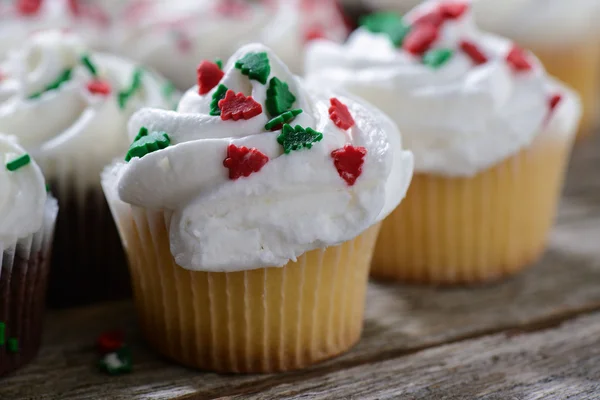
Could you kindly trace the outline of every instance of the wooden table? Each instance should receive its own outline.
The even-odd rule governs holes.
[[[225,376],[182,368],[161,358],[144,346],[136,328],[133,306],[129,301],[48,313],[44,346],[36,362],[0,382],[0,399],[260,399],[288,398],[293,399],[516,399],[600,399],[600,140],[599,136],[580,144],[575,151],[556,227],[551,235],[548,252],[540,263],[518,276],[500,284],[475,288],[440,289],[371,283],[369,290],[364,334],[360,343],[347,354],[303,371],[274,375]],[[96,370],[94,344],[99,332],[124,326],[134,353],[134,373],[125,376],[107,377]]]

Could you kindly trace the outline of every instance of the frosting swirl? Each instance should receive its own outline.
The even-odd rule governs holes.
[[[340,243],[356,236],[392,211],[404,196],[412,175],[412,154],[401,149],[399,133],[393,124],[379,111],[350,97],[307,87],[264,45],[252,44],[242,48],[232,56],[223,71],[220,80],[211,82],[212,89],[205,87],[206,79],[185,94],[176,112],[151,109],[140,110],[130,119],[129,130],[133,149],[140,150],[138,144],[152,143],[139,159],[135,154],[129,163],[119,165],[112,171],[118,182],[119,197],[125,202],[146,208],[173,210],[170,227],[171,250],[177,263],[186,269],[214,271],[242,270],[283,265],[310,250]],[[222,86],[229,90],[215,111],[214,99],[223,97]],[[282,125],[276,114],[289,123]]]
[[[0,241],[4,246],[10,246],[18,239],[25,237],[36,232],[41,228],[44,216],[44,207],[47,197],[44,178],[39,167],[33,162],[23,148],[17,144],[17,140],[14,136],[0,135]]]
[[[172,101],[163,92],[168,82],[148,71],[140,69],[128,61],[103,53],[88,53],[84,45],[77,36],[59,31],[46,31],[32,36],[19,51],[14,51],[0,67],[4,77],[0,82],[0,130],[16,135],[22,144],[43,164],[46,158],[72,157],[80,155],[88,149],[85,157],[105,164],[123,153],[127,148],[126,128],[128,119],[132,113],[143,106],[172,108]]]
[[[427,1],[403,18],[390,14],[378,14],[365,21],[365,25],[353,33],[346,45],[318,42],[308,49],[306,70],[311,84],[344,88],[364,98],[380,108],[394,119],[404,136],[407,148],[414,152],[416,171],[454,176],[470,176],[495,164],[530,144],[539,132],[549,113],[549,102],[552,92],[544,69],[534,56],[502,38],[480,32],[474,24],[469,2],[443,1]],[[569,116],[577,120],[577,114]]]

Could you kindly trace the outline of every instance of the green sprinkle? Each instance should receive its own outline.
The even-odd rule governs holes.
[[[8,341],[7,345],[9,352],[13,353],[17,353],[19,351],[18,340],[17,338],[9,338]]]
[[[118,375],[131,372],[132,370],[132,356],[130,348],[126,346],[124,346],[118,350],[118,351],[106,354],[98,363],[98,368],[102,371],[107,373],[110,375]]]
[[[89,57],[90,56],[86,54],[81,57],[81,61],[83,64],[90,72],[93,76],[97,76],[97,70],[95,66],[91,61]]]
[[[9,162],[6,165],[7,170],[11,171],[15,171],[26,165],[30,163],[31,159],[29,155],[29,154],[26,153]]]
[[[276,77],[273,77],[269,83],[269,87],[266,92],[267,96],[265,104],[268,111],[271,117],[275,117],[289,110],[297,99],[290,90],[287,83],[283,82]]]
[[[223,61],[221,59],[217,58],[216,60],[215,58],[215,63],[219,68],[220,69],[222,70],[223,68]]]
[[[450,60],[453,55],[453,50],[443,48],[445,49],[436,49],[428,51],[423,57],[422,60],[424,64],[433,68],[436,69],[440,67]]]
[[[295,117],[304,111],[300,109],[295,109],[286,112],[270,120],[265,126],[265,130],[272,130],[277,127],[281,126],[285,123],[291,122]]]
[[[46,87],[43,91],[35,93],[29,96],[28,98],[31,99],[39,98],[45,92],[57,89],[65,82],[70,80],[71,79],[72,69],[65,69],[58,78],[47,86]]]
[[[210,113],[208,113],[212,116],[219,116],[221,115],[221,111],[218,105],[219,101],[225,98],[226,93],[228,89],[225,85],[221,84],[220,83],[215,92],[214,92],[210,106]]]
[[[126,155],[125,161],[129,162],[132,158],[137,157],[141,158],[148,154],[170,146],[170,138],[166,132],[153,132],[149,133],[147,128],[142,127],[130,147]]]
[[[381,33],[387,35],[392,42],[396,47],[400,47],[403,43],[404,39],[410,30],[410,26],[406,24],[400,16],[394,13],[386,12],[380,12],[378,13],[374,13],[361,18],[360,23],[361,26],[374,33]]]
[[[6,325],[4,322],[0,322],[0,346],[4,346],[5,342],[5,339]]]
[[[251,79],[256,80],[265,85],[270,74],[270,65],[267,53],[262,52],[260,53],[249,53],[235,63],[235,67],[241,70],[242,74],[247,75]]]
[[[132,82],[129,88],[125,90],[119,92],[118,96],[118,100],[120,108],[123,109],[126,107],[126,104],[130,97],[134,95],[137,90],[141,87],[142,81],[143,69],[139,68],[136,68],[133,74],[132,78]]]
[[[293,150],[300,150],[303,148],[312,148],[313,143],[320,141],[323,137],[323,134],[314,130],[310,127],[304,128],[299,125],[293,128],[288,124],[283,125],[282,133],[277,138],[278,143],[282,145],[284,149],[284,153],[288,154]]]
[[[47,194],[48,193],[51,191],[50,184],[47,183],[45,186]]]

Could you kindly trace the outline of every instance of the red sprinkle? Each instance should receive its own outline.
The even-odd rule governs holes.
[[[475,65],[485,64],[488,60],[487,56],[479,50],[478,46],[472,42],[464,40],[460,42],[460,47],[463,52],[469,56]]]
[[[305,32],[304,37],[305,42],[309,42],[314,40],[326,38],[326,34],[324,30],[320,27],[316,26],[309,29]]]
[[[221,120],[227,120],[232,119],[235,121],[242,119],[248,120],[261,114],[262,112],[262,106],[253,99],[252,96],[245,97],[243,93],[234,94],[236,93],[232,90],[228,90],[224,98],[218,102],[218,106],[221,110]]]
[[[124,344],[124,333],[121,331],[110,331],[102,334],[97,340],[97,346],[99,351],[103,354],[111,353],[121,348]]]
[[[469,6],[466,2],[449,2],[448,3],[444,3],[439,6],[440,13],[442,14],[445,19],[458,19],[468,10]]]
[[[556,93],[551,96],[549,100],[549,107],[551,112],[555,110],[555,109],[561,101],[562,99],[562,95],[558,93]]]
[[[199,94],[203,95],[207,93],[215,87],[220,81],[224,75],[224,73],[217,64],[209,61],[203,60],[197,68],[197,75],[199,90]]]
[[[440,7],[418,17],[414,20],[413,24],[415,25],[430,24],[436,27],[440,27],[444,21],[444,16],[442,12]]]
[[[514,44],[512,48],[506,58],[509,65],[517,72],[522,71],[527,71],[532,69],[533,67],[527,58],[527,52]]]
[[[334,124],[341,129],[346,130],[350,128],[356,124],[346,105],[342,103],[336,98],[330,98],[331,107],[329,109],[329,115]]]
[[[330,154],[334,161],[334,164],[341,178],[344,179],[349,186],[353,186],[358,178],[362,173],[362,168],[367,151],[365,147],[355,147],[347,143],[343,148],[335,150]]]
[[[250,176],[253,172],[259,172],[262,168],[269,160],[267,156],[255,148],[248,149],[248,148],[244,146],[238,147],[233,144],[229,144],[227,151],[227,157],[222,164],[229,169],[229,179],[235,180],[243,176],[246,177]]]
[[[32,15],[37,13],[40,9],[43,3],[43,0],[18,0],[16,6],[19,13],[23,15]]]
[[[417,25],[409,32],[404,41],[403,45],[403,49],[412,54],[417,55],[421,55],[426,52],[439,36],[439,29],[431,24],[420,24],[422,25]]]
[[[89,82],[88,81],[87,87],[88,91],[94,94],[108,95],[110,94],[112,90],[110,85],[107,81],[99,80],[93,80]]]

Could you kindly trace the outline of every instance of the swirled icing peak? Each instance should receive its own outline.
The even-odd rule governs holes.
[[[265,45],[251,44],[238,50],[223,68],[209,61],[202,62],[198,69],[198,84],[185,94],[176,112],[144,108],[130,119],[129,131],[132,142],[126,164],[120,164],[112,171],[118,182],[118,194],[124,202],[147,208],[173,211],[169,229],[171,249],[177,263],[186,269],[216,271],[244,270],[268,266],[281,266],[310,250],[340,243],[355,237],[392,211],[404,196],[412,175],[412,154],[402,151],[398,130],[381,112],[346,95],[305,86]]]
[[[418,171],[455,176],[470,176],[502,160],[529,145],[540,131],[549,113],[549,103],[556,90],[567,93],[566,89],[558,88],[553,84],[534,55],[508,40],[482,32],[474,24],[470,1],[444,0],[426,1],[404,17],[391,13],[380,13],[367,16],[345,45],[322,42],[316,43],[309,48],[307,56],[308,81],[317,85],[343,88],[366,99],[390,115],[398,125],[409,149],[415,153],[415,167]],[[578,120],[577,112],[569,118]]]
[[[25,237],[38,231],[42,225],[44,214],[44,205],[47,197],[44,178],[39,168],[24,149],[18,144],[16,137],[0,134],[0,243],[11,246],[17,239]]]

